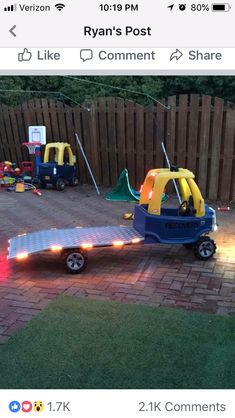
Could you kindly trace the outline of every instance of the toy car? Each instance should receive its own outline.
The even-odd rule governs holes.
[[[59,142],[61,143],[51,143],[46,145],[44,155],[44,162],[39,164],[38,169],[38,176],[40,183],[40,188],[46,188],[47,184],[52,184],[56,189],[60,191],[64,190],[66,184],[68,184],[75,187],[78,183],[77,169],[76,162],[76,158],[73,154],[70,145],[71,144]]]
[[[217,229],[215,211],[206,205],[199,189],[194,180],[194,174],[188,170],[181,168],[177,169],[153,169],[147,175],[141,192],[139,204],[136,204],[133,226],[129,227],[114,226],[64,229],[56,229],[31,233],[23,236],[12,238],[9,242],[9,259],[15,258],[22,261],[31,254],[44,251],[56,251],[61,254],[67,271],[73,274],[82,272],[87,264],[87,250],[96,247],[123,247],[127,245],[163,243],[168,244],[181,244],[188,248],[192,248],[195,256],[202,260],[208,260],[216,252],[216,244],[207,234]],[[162,195],[167,183],[171,180],[178,181],[182,202],[178,208],[162,208]]]

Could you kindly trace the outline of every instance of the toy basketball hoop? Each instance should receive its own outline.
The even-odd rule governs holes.
[[[35,168],[36,176],[38,176],[39,170],[39,166],[41,163],[41,143],[39,142],[25,142],[21,145],[28,147],[27,148],[29,152],[29,155],[34,155],[35,161]]]
[[[41,144],[40,142],[25,142],[21,145],[28,147],[27,148],[29,152],[29,155],[36,155],[37,151],[38,152],[37,148],[39,148],[40,150]],[[40,153],[41,155],[41,152]]]

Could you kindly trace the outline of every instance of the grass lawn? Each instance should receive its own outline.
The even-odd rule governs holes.
[[[67,297],[59,297],[23,330],[10,339],[8,343],[0,347],[0,388],[235,388],[235,318],[195,313],[180,310],[150,307]]]

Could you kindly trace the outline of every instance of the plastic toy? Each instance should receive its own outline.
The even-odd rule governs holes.
[[[25,142],[21,145],[28,147],[27,148],[29,152],[29,155],[33,155],[34,156],[35,166],[35,175],[38,176],[39,170],[39,165],[40,165],[42,161],[41,156],[41,142]],[[31,177],[34,171],[34,165],[32,162],[28,161],[23,161],[22,163],[23,169],[28,169],[26,170],[32,174],[28,175]]]
[[[124,169],[121,173],[118,179],[118,181],[115,187],[106,195],[106,199],[108,200],[117,201],[121,201],[138,202],[140,198],[140,193],[136,191],[130,186],[129,179],[128,170]]]
[[[106,195],[106,200],[117,201],[138,202],[139,202],[140,198],[140,192],[139,192],[135,190],[130,186],[128,170],[124,169],[121,173],[118,179],[117,185]],[[167,200],[168,196],[164,193],[163,192],[162,199],[163,202]]]
[[[23,179],[26,175],[26,177],[30,177],[33,178],[34,169],[34,165],[33,162],[29,161],[22,161],[20,164],[20,169]]]
[[[44,155],[44,163],[39,164],[38,171],[38,177],[40,182],[41,188],[45,188],[48,184],[52,184],[56,189],[60,191],[64,190],[66,183],[68,183],[72,186],[76,186],[78,184],[77,169],[76,162],[76,158],[73,154],[69,143],[64,143],[51,143],[46,145]]]
[[[117,227],[113,226],[103,227],[77,228],[42,231],[12,238],[9,242],[9,259],[24,260],[31,254],[48,250],[61,253],[67,271],[72,274],[79,273],[87,266],[87,250],[96,247],[114,247],[121,248],[127,245],[140,243],[145,244],[161,243],[168,244],[181,244],[193,249],[195,256],[202,260],[208,260],[216,252],[216,246],[214,242],[207,234],[217,229],[215,211],[205,204],[200,191],[194,180],[194,174],[187,169],[152,169],[146,177],[140,197],[140,203],[135,206],[135,215],[132,227]],[[170,180],[178,182],[182,200],[180,206],[176,208],[161,208],[163,191]]]
[[[4,188],[6,188],[12,186],[15,182],[18,177],[19,177],[21,172],[19,168],[15,167],[16,164],[8,161],[6,161],[0,163],[0,186]]]
[[[15,192],[20,193],[25,192],[25,185],[23,181],[19,182],[16,182],[15,188]]]

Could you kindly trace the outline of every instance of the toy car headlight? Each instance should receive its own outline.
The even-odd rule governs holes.
[[[57,174],[57,170],[55,166],[53,169],[53,174],[56,175]]]

